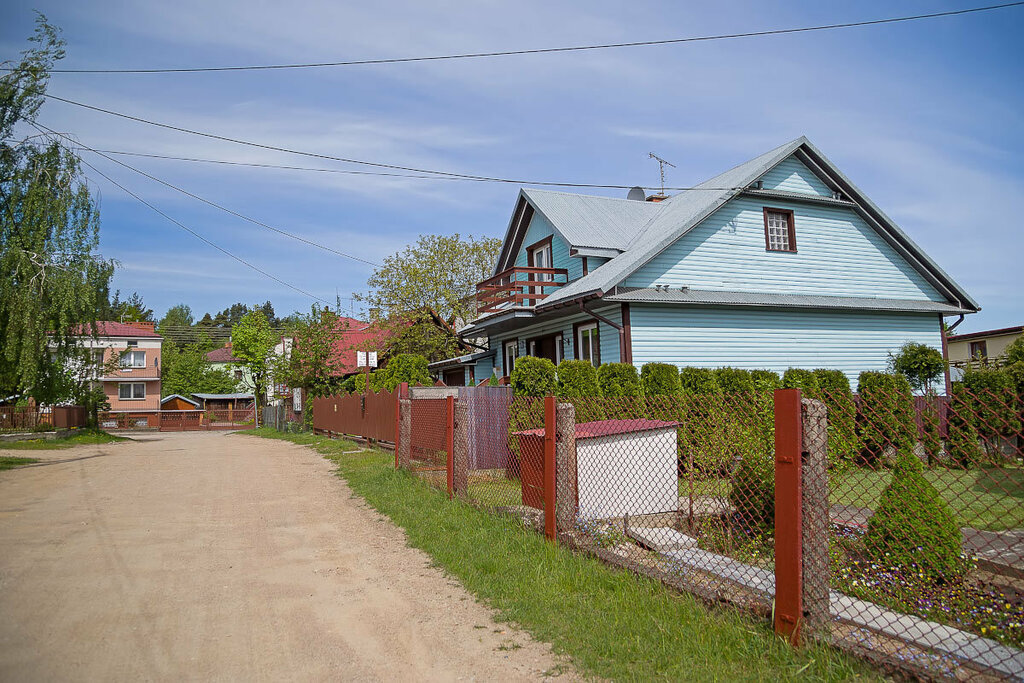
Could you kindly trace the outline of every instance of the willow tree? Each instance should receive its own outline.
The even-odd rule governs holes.
[[[75,354],[74,333],[89,328],[106,299],[114,263],[102,259],[97,252],[99,241],[99,209],[85,182],[76,155],[34,126],[54,63],[64,57],[63,42],[57,30],[39,14],[36,30],[20,61],[3,63],[9,71],[0,78],[0,398],[30,393],[43,402],[71,397],[49,395],[59,383],[43,381],[55,373],[54,362]]]

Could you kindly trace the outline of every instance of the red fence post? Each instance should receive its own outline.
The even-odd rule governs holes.
[[[400,464],[399,459],[400,446],[399,448],[401,426],[401,402],[403,398],[406,398],[408,390],[408,383],[404,382],[397,387],[395,399],[395,435],[393,440],[395,457],[395,468],[399,469]]]
[[[775,450],[775,602],[773,627],[777,634],[786,636],[794,646],[799,644],[803,610],[802,569],[802,440],[801,390],[795,389],[779,389],[774,391]]]
[[[556,540],[555,496],[556,484],[556,461],[555,457],[556,433],[556,398],[548,395],[545,399],[544,412],[544,421],[543,470],[544,513],[545,536],[550,540]]]
[[[446,401],[445,442],[445,446],[447,453],[447,490],[450,499],[454,497],[454,402],[454,396],[447,396]]]

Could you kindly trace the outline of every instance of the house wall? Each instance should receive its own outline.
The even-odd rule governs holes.
[[[649,287],[654,285],[687,286],[693,289],[798,294],[941,301],[946,299],[850,208],[746,197],[740,197],[729,202],[625,280],[626,286]],[[765,248],[763,210],[765,206],[793,210],[798,252],[771,252]]]
[[[119,368],[112,372],[101,371],[103,390],[112,411],[147,411],[160,409],[161,387],[160,379],[162,358],[162,338],[143,338],[131,339],[137,343],[132,347],[128,347],[129,338],[105,338],[95,339],[87,338],[79,341],[83,347],[102,350],[104,364],[113,361],[130,348],[145,353],[145,368]],[[123,400],[119,398],[119,384],[125,382],[145,384],[145,398]]]
[[[962,341],[950,340],[947,345],[948,351],[948,361],[953,362],[970,360],[969,355],[969,347],[970,343],[983,340],[986,342],[987,358],[994,359],[1005,355],[1007,347],[1020,337],[1022,333],[1012,333],[1014,334],[996,335],[988,337],[980,337]]]
[[[760,178],[763,184],[763,189],[787,191],[820,196],[830,197],[832,193],[828,186],[800,161],[795,157],[791,156],[774,167]]]
[[[563,344],[563,359],[575,359],[575,344],[573,338],[573,327],[575,323],[588,322],[597,322],[600,340],[600,350],[601,362],[619,362],[620,358],[618,331],[610,325],[594,320],[591,316],[581,313],[575,313],[552,321],[526,326],[513,331],[493,335],[489,340],[490,348],[497,350],[496,364],[499,374],[503,374],[503,346],[506,339],[519,338],[519,357],[527,355],[527,340],[561,332],[564,340],[568,340],[568,344]],[[593,310],[605,317],[621,325],[621,306],[616,305],[595,306]],[[478,368],[477,377],[481,376]]]
[[[788,367],[840,369],[847,375],[855,388],[860,371],[887,369],[888,355],[909,340],[941,349],[941,332],[936,314],[913,314],[855,311],[824,311],[751,308],[691,307],[631,304],[631,314],[633,363],[638,367],[649,362],[665,362],[679,366],[716,367],[729,366],[750,369],[768,369],[783,373]]]
[[[161,397],[160,380],[152,380],[147,381],[139,379],[133,380],[127,379],[117,381],[111,381],[107,380],[103,382],[103,389],[111,411],[128,411],[159,410]],[[119,384],[130,381],[145,383],[145,398],[125,400],[119,399]]]
[[[514,263],[518,267],[524,267],[528,265],[526,248],[552,235],[552,260],[554,268],[565,268],[568,272],[568,280],[572,281],[582,277],[582,262],[580,258],[570,257],[568,245],[554,230],[550,222],[538,212],[534,212],[532,219],[524,237],[523,241]]]

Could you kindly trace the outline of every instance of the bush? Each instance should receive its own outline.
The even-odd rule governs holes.
[[[926,390],[930,388],[932,382],[941,375],[946,366],[945,361],[940,350],[924,344],[912,342],[906,342],[895,355],[889,353],[889,366],[891,371],[903,375],[914,390]]]
[[[924,476],[921,461],[909,450],[901,449],[894,468],[891,482],[882,495],[879,505],[868,521],[868,529],[864,539],[865,549],[874,561],[885,566],[898,567],[909,573],[922,573],[935,580],[952,580],[963,574],[964,562],[961,556],[961,532],[952,513],[935,488]]]
[[[777,372],[769,370],[752,370],[751,375],[755,390],[759,392],[771,392],[782,387],[780,375]]]
[[[755,386],[753,378],[749,370],[729,367],[722,367],[714,371],[715,377],[722,392],[728,394],[734,394],[754,391]]]
[[[426,357],[416,354],[397,354],[389,359],[385,366],[374,371],[370,377],[371,388],[375,391],[394,391],[400,383],[407,382],[410,386],[421,385],[431,385],[432,381],[428,369],[428,361]],[[356,380],[357,389],[361,386]]]
[[[525,356],[517,359],[510,377],[510,382],[515,396],[530,396],[539,397],[553,395],[556,387],[556,372],[554,364],[549,359]]]
[[[799,368],[789,368],[784,373],[782,379],[782,388],[791,389],[802,389],[807,398],[817,398],[819,389],[817,377],[813,371]]]
[[[966,469],[980,465],[985,460],[980,446],[978,432],[975,425],[974,402],[962,382],[952,382],[948,419],[948,435],[947,446],[951,465]]]
[[[865,460],[870,464],[876,464],[885,454],[886,448],[905,449],[912,452],[917,439],[917,430],[914,418],[914,407],[909,384],[904,376],[883,372],[865,371],[859,377],[858,388],[861,404],[858,426]]]
[[[825,404],[828,411],[828,439],[829,461],[833,466],[839,463],[852,461],[860,451],[860,442],[856,433],[856,406],[848,377],[841,370],[823,369],[815,369],[813,373],[818,387],[818,398]]]
[[[590,362],[579,360],[563,360],[557,367],[557,375],[558,393],[559,397],[572,398],[584,397],[591,398],[599,396],[599,388],[597,376],[597,371]]]
[[[761,529],[771,529],[774,525],[775,500],[774,483],[774,460],[766,454],[758,454],[750,453],[743,458],[733,477],[732,485],[729,496],[730,501],[736,509],[736,515],[744,524]]]
[[[683,395],[704,395],[721,393],[717,378],[713,370],[705,368],[691,367],[687,366],[680,370],[680,390]]]
[[[1011,373],[1004,369],[984,368],[968,368],[963,377],[963,386],[972,396],[975,413],[975,425],[985,444],[986,450],[994,463],[999,460],[1000,436],[1011,436],[1020,430],[1019,411],[1015,379]]]
[[[941,454],[942,446],[940,432],[940,426],[939,399],[934,390],[929,389],[926,394],[923,408],[921,413],[922,431],[921,438],[923,447],[929,466],[933,466]]]
[[[604,363],[597,370],[598,382],[602,396],[610,398],[617,397],[637,397],[641,395],[641,386],[637,371],[633,365],[625,363]]]
[[[680,392],[679,369],[674,365],[661,363],[646,363],[641,370],[640,375],[644,396],[677,396]]]

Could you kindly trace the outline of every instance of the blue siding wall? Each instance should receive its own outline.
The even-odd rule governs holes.
[[[648,287],[657,284],[688,286],[694,289],[886,298],[941,301],[946,300],[933,287],[851,209],[791,202],[742,197],[729,202],[625,280],[627,286]],[[794,210],[797,253],[767,251],[765,247],[763,209],[767,206]]]
[[[563,344],[563,359],[571,359],[575,358],[575,343],[573,337],[573,324],[594,321],[591,317],[577,312],[557,320],[524,327],[513,331],[493,335],[489,341],[490,348],[497,349],[496,365],[502,373],[503,345],[506,339],[519,338],[519,356],[527,355],[527,340],[560,332],[563,334],[563,339],[568,341],[567,345]],[[600,352],[602,362],[618,362],[620,358],[618,330],[604,323],[598,322],[598,327],[600,338]],[[621,325],[621,309],[619,305],[593,308],[598,313]],[[481,377],[478,364],[477,377]]]
[[[760,177],[764,189],[778,190],[829,197],[832,193],[828,186],[823,182],[800,161],[791,156]]]
[[[666,362],[679,366],[761,368],[782,372],[791,367],[840,369],[849,377],[854,386],[861,371],[887,369],[888,354],[909,340],[942,349],[938,315],[932,314],[911,314],[856,311],[800,311],[796,310],[661,306],[633,304],[631,310],[633,363],[639,367],[648,362]]]
[[[552,255],[553,267],[567,269],[569,282],[582,277],[582,262],[580,258],[570,257],[567,243],[555,232],[550,222],[539,212],[535,212],[532,218],[515,261],[515,266],[526,267],[528,263],[526,248],[547,237],[553,235],[552,242]]]

